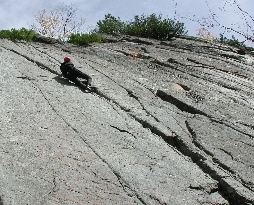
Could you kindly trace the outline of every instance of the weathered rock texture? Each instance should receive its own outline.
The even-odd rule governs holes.
[[[240,55],[238,50],[224,45],[210,43],[193,38],[179,37],[167,42],[127,37],[108,37],[112,43],[93,45],[87,48],[47,41],[43,44],[43,39],[33,43],[16,42],[0,39],[0,112],[1,116],[0,127],[0,189],[1,203],[5,205],[14,204],[101,204],[105,205],[118,204],[165,204],[254,204],[254,121],[254,58],[250,52]],[[93,83],[98,89],[98,93],[87,93],[60,76],[59,65],[66,54],[71,57],[76,67],[93,77]]]

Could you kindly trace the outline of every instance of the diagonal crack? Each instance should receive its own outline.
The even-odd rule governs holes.
[[[115,126],[111,125],[109,126],[111,127],[118,130],[120,132],[127,133],[134,137],[136,139],[137,139],[136,136],[129,132],[129,131],[121,129]]]
[[[53,182],[53,187],[51,191],[50,190],[49,195],[52,194],[53,194],[57,191],[57,187],[56,178],[54,175]]]
[[[38,61],[34,60],[23,54],[22,54],[19,52],[13,49],[11,49],[4,47],[5,49],[17,54],[23,57],[29,61],[37,64],[38,66],[39,67],[52,73],[53,74],[59,75],[59,73],[55,71],[47,66],[46,66]]]
[[[170,103],[174,105],[179,109],[182,111],[187,112],[193,114],[198,114],[202,115],[207,116],[207,114],[187,104],[172,96],[168,94],[161,90],[157,90],[156,95],[162,99],[162,100]]]
[[[230,124],[225,121],[220,120],[208,115],[208,114],[180,100],[165,92],[161,90],[157,90],[156,95],[162,99],[164,101],[171,103],[183,112],[185,112],[196,115],[196,114],[201,115],[202,115],[208,118],[213,122],[217,123],[222,124],[234,130],[251,138],[253,138],[254,136],[239,129],[235,126]],[[250,127],[253,129],[253,126]]]

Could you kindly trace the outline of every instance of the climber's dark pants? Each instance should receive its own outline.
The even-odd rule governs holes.
[[[79,70],[75,69],[77,70],[74,70],[71,74],[71,75],[68,79],[73,82],[77,85],[79,86],[81,82],[78,78],[81,78],[86,80],[85,84],[87,85],[91,85],[92,79],[90,76],[84,73]]]

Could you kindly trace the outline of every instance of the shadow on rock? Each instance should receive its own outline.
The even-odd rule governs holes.
[[[86,93],[95,92],[98,90],[94,87],[93,88],[89,90],[90,89],[86,89],[85,82],[86,81],[80,81],[80,85],[76,85],[76,84],[63,77],[63,75],[61,74],[53,78],[55,80],[59,83],[63,85],[71,86],[75,86],[79,88],[82,92]]]
[[[62,74],[60,75],[58,75],[52,79],[56,80],[58,83],[69,86],[74,86],[76,85],[68,80],[69,79],[64,78]]]

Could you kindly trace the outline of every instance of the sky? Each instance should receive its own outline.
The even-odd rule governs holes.
[[[185,24],[189,36],[196,36],[196,29],[203,27],[197,22],[203,22],[204,19],[212,15],[223,25],[236,28],[241,31],[247,31],[246,21],[250,23],[253,28],[254,21],[248,17],[247,20],[241,14],[238,8],[233,4],[234,0],[207,0],[208,4],[206,4],[206,0],[129,0],[127,1],[121,0],[53,0],[49,1],[35,0],[0,0],[0,30],[14,28],[18,29],[23,27],[28,28],[34,22],[36,13],[37,14],[43,9],[50,10],[60,5],[68,5],[73,2],[77,8],[77,18],[84,18],[86,21],[86,32],[94,28],[99,20],[103,20],[106,14],[111,14],[116,17],[118,17],[123,21],[131,21],[135,15],[149,15],[153,13],[158,15],[161,14],[163,18],[168,18],[175,19]],[[253,0],[237,0],[242,9],[250,14],[254,18]],[[209,29],[219,38],[219,34],[225,31],[215,26]],[[233,33],[226,32],[225,34],[229,39],[233,34],[237,39],[242,40],[241,37]],[[213,23],[207,21],[206,25],[213,25]]]

